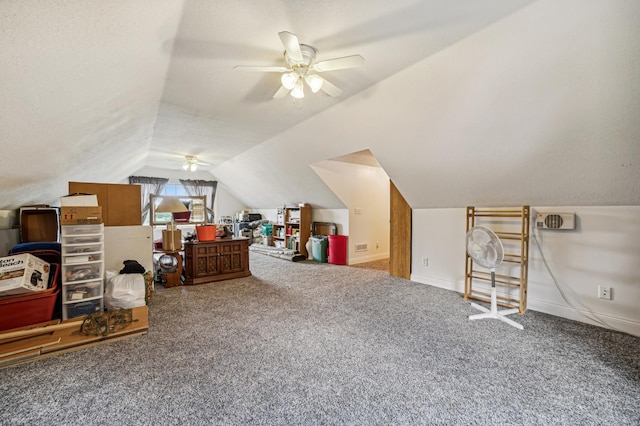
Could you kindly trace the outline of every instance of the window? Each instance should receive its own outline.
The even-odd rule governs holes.
[[[167,184],[163,189],[160,194],[155,194],[157,195],[176,196],[187,196],[189,195],[182,184]]]

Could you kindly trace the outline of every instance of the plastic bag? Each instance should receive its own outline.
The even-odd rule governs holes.
[[[104,296],[104,304],[107,309],[129,309],[145,305],[145,282],[143,274],[118,274],[108,279]]]

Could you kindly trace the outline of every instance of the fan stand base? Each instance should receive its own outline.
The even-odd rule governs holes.
[[[518,309],[508,309],[497,311],[497,302],[496,291],[495,287],[492,287],[491,294],[491,309],[487,309],[486,307],[479,305],[475,303],[471,303],[471,306],[485,313],[470,315],[468,320],[486,319],[491,318],[500,320],[508,324],[521,330],[525,329],[522,325],[506,317],[506,316],[511,314],[518,313]]]

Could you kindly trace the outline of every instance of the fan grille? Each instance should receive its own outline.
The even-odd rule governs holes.
[[[562,227],[563,223],[563,219],[561,215],[557,214],[550,214],[545,217],[544,222],[546,227],[550,229],[558,229]]]

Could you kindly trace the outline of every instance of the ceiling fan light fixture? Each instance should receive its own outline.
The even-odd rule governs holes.
[[[317,74],[324,72],[354,68],[362,66],[364,59],[361,55],[352,55],[319,61],[316,60],[318,51],[314,47],[300,43],[296,35],[287,31],[282,31],[278,33],[284,49],[284,61],[287,66],[237,66],[233,69],[266,72],[276,72],[280,73],[281,86],[273,96],[274,100],[285,97],[288,92],[296,99],[302,99],[304,95],[304,81],[313,94],[321,90],[331,97],[338,97],[343,91]]]
[[[323,78],[315,74],[305,75],[305,80],[307,84],[311,89],[312,93],[317,93],[321,88],[323,84],[324,80]]]
[[[301,99],[304,98],[304,87],[302,81],[303,80],[298,80],[293,88],[291,92],[291,96],[297,99]]]
[[[288,72],[290,73],[286,73],[282,74],[281,79],[282,86],[289,90],[291,90],[295,87],[296,83],[298,80],[298,75],[294,72]]]
[[[189,171],[193,172],[197,170],[198,168],[198,161],[196,157],[194,156],[186,156],[186,162],[182,167],[185,171]]]

